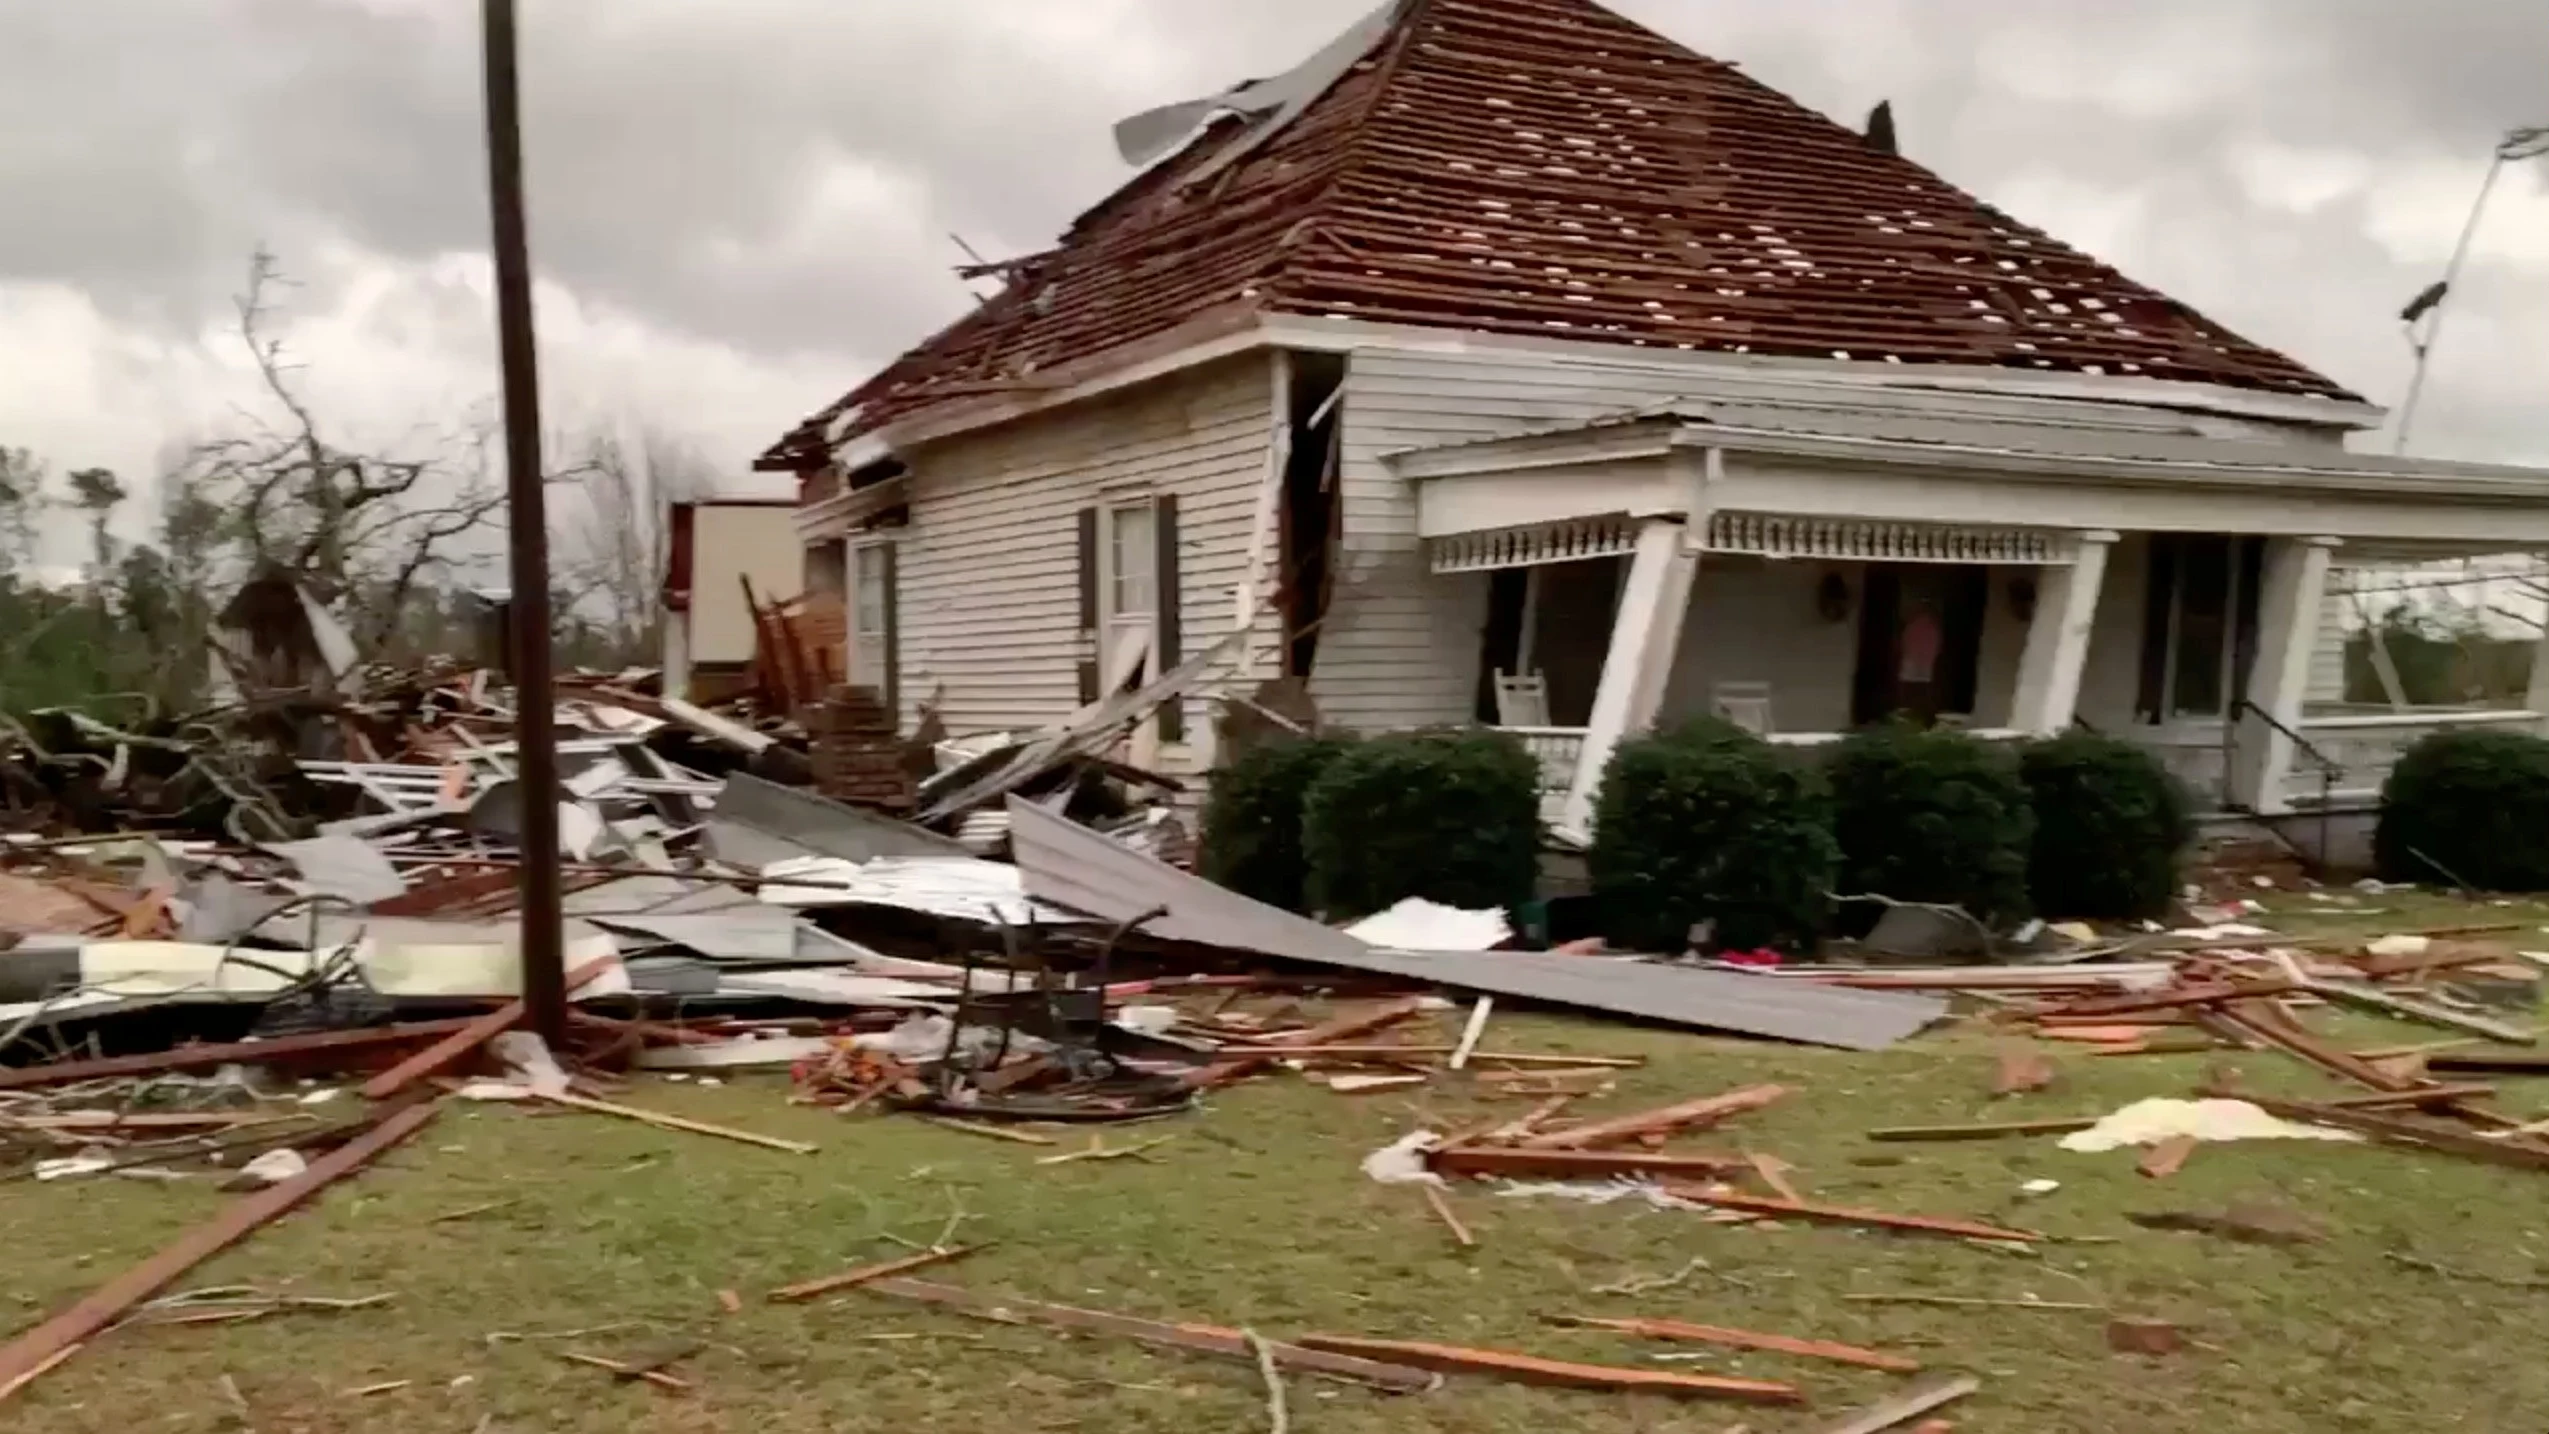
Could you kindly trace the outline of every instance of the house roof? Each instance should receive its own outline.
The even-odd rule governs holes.
[[[1025,387],[1035,373],[1159,337],[1216,312],[1315,315],[1682,349],[1894,363],[1946,363],[2130,375],[2303,395],[2354,397],[2309,367],[2245,339],[1756,81],[1585,0],[1394,0],[1369,49],[1307,103],[1217,118],[1182,149],[1079,218],[1053,249],[1003,267],[1005,290],[794,430],[762,459],[773,468],[820,460],[829,443],[942,403]]]

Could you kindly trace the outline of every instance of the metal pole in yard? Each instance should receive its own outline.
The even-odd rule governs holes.
[[[535,343],[523,192],[515,0],[483,0],[484,77],[495,284],[506,437],[512,628],[522,863],[519,916],[523,998],[531,1027],[554,1046],[564,1038],[566,1019],[548,562]]]

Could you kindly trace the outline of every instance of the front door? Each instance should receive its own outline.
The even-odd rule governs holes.
[[[1987,567],[1925,564],[1877,564],[1866,569],[1853,703],[1853,722],[1862,726],[1902,714],[1926,726],[1943,717],[1969,717],[1975,706],[1983,624],[1989,591]]]

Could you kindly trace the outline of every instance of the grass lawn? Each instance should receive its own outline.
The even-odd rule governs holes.
[[[2166,1183],[2137,1177],[2132,1153],[2069,1155],[2044,1138],[1924,1146],[1868,1143],[1869,1127],[2099,1113],[2144,1095],[2187,1093],[2208,1057],[2095,1058],[2062,1050],[2053,1090],[1994,1102],[1990,1040],[1949,1032],[1873,1057],[1537,1018],[1498,1018],[1496,1047],[1649,1056],[1596,1110],[1621,1110],[1771,1080],[1800,1093],[1697,1144],[1777,1153],[1811,1199],[2020,1224],[2056,1236],[2036,1254],[1835,1227],[1712,1224],[1692,1213],[1452,1195],[1482,1247],[1458,1252],[1415,1191],[1367,1183],[1357,1162],[1419,1119],[1406,1092],[1350,1099],[1284,1076],[1224,1092],[1147,1162],[1034,1163],[1041,1151],[896,1118],[845,1118],[787,1105],[780,1080],[635,1085],[629,1101],[822,1145],[802,1158],[580,1113],[455,1106],[408,1146],[184,1281],[398,1298],[378,1307],[237,1325],[134,1329],[106,1336],[11,1402],[0,1426],[67,1434],[226,1430],[464,1434],[468,1431],[1187,1431],[1264,1429],[1264,1392],[1248,1365],[968,1320],[857,1293],[802,1307],[765,1303],[769,1288],[893,1255],[967,1211],[960,1239],[998,1244],[928,1279],[1146,1316],[1496,1346],[1596,1361],[1644,1363],[1668,1347],[1545,1326],[1551,1313],[1667,1317],[1874,1346],[1984,1378],[1983,1392],[1946,1411],[1965,1434],[2537,1430],[2549,1424],[2549,1369],[2527,1359],[2549,1292],[2436,1274],[2397,1255],[2508,1280],[2549,1272],[2549,1176],[2373,1147],[2287,1142],[2206,1147]],[[1408,1399],[1294,1380],[1291,1424],[1298,1431],[1812,1431],[1903,1381],[1839,1365],[1688,1346],[1699,1360],[1654,1367],[1792,1379],[1812,1395],[1810,1413],[1523,1388],[1455,1377],[1438,1393]],[[0,1323],[22,1328],[154,1250],[230,1198],[200,1187],[92,1181],[0,1186],[8,1274]],[[1852,1291],[2077,1301],[2179,1322],[2197,1345],[2164,1360],[2108,1353],[2100,1314],[1851,1303]],[[2127,1212],[2218,1208],[2250,1198],[2308,1210],[2331,1232],[2315,1246],[2261,1247],[2134,1226]],[[2549,913],[2383,895],[2350,910],[2301,903],[2290,924],[2394,926],[2497,919],[2549,923]],[[697,1392],[672,1397],[556,1358],[560,1348],[631,1359],[685,1340],[705,1345],[677,1368]],[[2234,1058],[2259,1088],[2324,1093],[2324,1081],[2280,1055]],[[1463,1124],[1498,1111],[1445,1076],[1415,1097],[1440,1120]],[[1635,1297],[1591,1289],[1697,1260],[1709,1263],[1684,1284]],[[2413,1042],[2434,1032],[2321,1015],[2322,1027],[2366,1041]],[[2549,1110],[2549,1082],[2501,1082],[2501,1105],[2525,1117]],[[498,1199],[515,1203],[462,1220],[435,1218]]]

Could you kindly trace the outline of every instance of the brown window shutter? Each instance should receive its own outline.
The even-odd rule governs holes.
[[[1154,533],[1156,549],[1156,668],[1163,676],[1182,662],[1182,616],[1178,506],[1175,494],[1164,494],[1154,501]],[[1181,741],[1186,728],[1183,697],[1166,702],[1159,712],[1159,733],[1162,741]]]
[[[887,712],[899,730],[901,721],[900,692],[899,543],[886,543],[875,551],[883,566],[884,636],[884,669],[881,695]]]
[[[1100,680],[1099,659],[1099,511],[1094,507],[1080,509],[1077,515],[1079,614],[1083,653],[1078,672],[1078,697],[1083,705],[1098,701]]]

